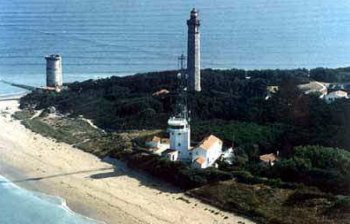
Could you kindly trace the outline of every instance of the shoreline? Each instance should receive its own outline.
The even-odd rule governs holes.
[[[16,184],[27,189],[41,192],[63,198],[71,210],[84,216],[110,223],[224,223],[236,223],[240,221],[246,223],[254,223],[245,218],[237,216],[231,213],[225,212],[187,196],[183,193],[178,191],[170,185],[156,180],[139,172],[127,169],[121,164],[112,165],[103,161],[91,154],[82,151],[64,143],[58,143],[54,140],[46,138],[27,129],[11,116],[17,109],[19,101],[0,101],[0,125],[4,131],[0,133],[0,174]]]
[[[21,184],[15,183],[10,180],[14,177],[20,177],[18,176],[24,177],[17,171],[13,171],[16,169],[7,167],[9,165],[0,164],[0,178],[1,180],[5,179],[5,183],[9,183],[13,188],[20,188],[21,191],[26,192],[30,192],[40,198],[50,198],[50,201],[53,197],[56,201],[52,203],[57,204],[58,208],[59,207],[75,217],[79,217],[85,220],[87,220],[93,222],[97,224],[106,224],[106,222],[94,219],[90,217],[92,213],[91,211],[89,212],[80,212],[82,209],[82,207],[78,208],[73,208],[68,205],[67,200],[59,196],[50,194],[49,195],[48,190],[43,190],[46,188],[45,187],[27,183],[25,184]],[[86,214],[90,214],[87,217]],[[43,199],[46,200],[48,199]]]
[[[31,92],[29,91],[25,91],[17,93],[5,94],[0,94],[0,101],[14,101],[18,100],[22,97],[28,94],[29,93]]]

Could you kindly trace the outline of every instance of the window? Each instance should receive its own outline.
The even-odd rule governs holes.
[[[178,143],[178,146],[181,146],[181,143]]]
[[[178,126],[169,126],[170,129],[182,129],[185,127],[182,125]]]

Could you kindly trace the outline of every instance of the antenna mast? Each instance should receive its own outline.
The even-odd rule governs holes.
[[[181,118],[185,118],[187,121],[189,118],[188,114],[187,101],[187,75],[185,72],[184,64],[186,59],[183,53],[178,59],[180,67],[180,71],[177,76],[178,80],[178,85],[177,89],[178,97],[176,105],[176,115],[174,116]]]

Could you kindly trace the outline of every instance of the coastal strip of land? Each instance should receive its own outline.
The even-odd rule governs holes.
[[[18,109],[18,101],[14,100],[0,101],[0,174],[6,177],[20,186],[42,191],[49,194],[56,195],[66,199],[69,206],[75,211],[92,218],[110,223],[253,223],[247,219],[237,216],[231,213],[224,212],[186,196],[177,189],[169,185],[127,168],[123,163],[113,164],[104,162],[95,156],[77,149],[65,143],[58,143],[54,140],[44,137],[25,128],[19,121],[12,118],[12,114]]]
[[[17,93],[11,94],[0,95],[0,101],[14,101],[18,100],[29,92],[25,91],[21,93]]]

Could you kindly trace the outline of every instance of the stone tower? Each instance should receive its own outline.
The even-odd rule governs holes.
[[[58,55],[50,55],[45,57],[46,61],[46,75],[47,87],[61,88],[63,84],[62,75],[62,70],[61,57]]]
[[[189,90],[191,91],[195,91],[200,92],[201,90],[200,65],[200,35],[199,31],[200,21],[198,17],[198,13],[195,8],[191,12],[190,18],[187,22],[188,28],[188,39],[187,66],[188,80]]]

